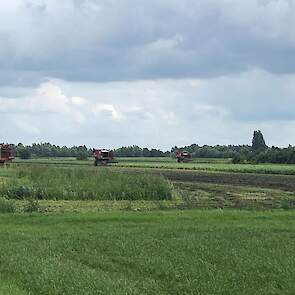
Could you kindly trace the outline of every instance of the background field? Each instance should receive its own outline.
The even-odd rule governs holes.
[[[270,174],[295,175],[295,165],[291,164],[232,164],[230,159],[208,159],[204,158],[200,159],[194,159],[194,161],[189,163],[177,163],[175,159],[169,158],[118,158],[119,163],[112,166],[119,167],[142,168],[167,169],[192,170],[203,171],[241,173]],[[21,164],[26,163],[54,165],[92,165],[93,161],[92,159],[85,161],[78,161],[74,158],[38,158],[36,159],[25,160],[17,159],[15,162]]]

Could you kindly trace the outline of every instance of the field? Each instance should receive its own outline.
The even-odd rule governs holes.
[[[56,200],[153,200],[168,200],[172,198],[172,189],[169,182],[162,176],[157,176],[150,174],[140,174],[132,175],[103,168],[99,169],[90,169],[84,168],[80,169],[70,168],[62,168],[35,166],[29,166],[25,167],[20,167],[10,170],[11,175],[2,185],[0,189],[0,195],[8,199],[23,199],[31,197],[35,199]]]
[[[121,213],[42,215],[11,215],[1,216],[0,223],[1,244],[0,261],[0,294],[7,294],[143,294],[294,294],[295,254],[294,236],[295,216],[293,212],[257,212],[218,211],[182,211],[157,212],[141,214],[131,212]]]
[[[119,163],[114,165],[116,167],[122,167],[150,169],[160,169],[198,171],[218,172],[241,173],[266,174],[295,175],[295,165],[289,164],[232,164],[230,159],[208,159],[204,158],[200,159],[196,159],[192,162],[188,163],[177,163],[175,159],[167,158],[119,158]],[[25,163],[39,164],[56,165],[91,165],[93,161],[90,159],[87,161],[78,161],[74,158],[52,158],[50,159],[46,158],[39,159],[19,160],[15,161],[20,164]]]
[[[186,164],[178,164],[171,159],[120,159],[119,164],[109,167],[93,167],[92,161],[80,161],[64,159],[47,159],[17,160],[11,167],[0,169],[0,294],[294,294],[295,258],[294,254],[295,212],[295,167],[291,165],[232,165],[229,160],[205,159]]]

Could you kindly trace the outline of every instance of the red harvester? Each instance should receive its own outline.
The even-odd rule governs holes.
[[[0,164],[1,166],[5,164],[11,163],[14,158],[14,155],[13,157],[11,146],[7,144],[0,144]]]
[[[117,163],[117,162],[115,158],[114,153],[112,150],[102,149],[93,149],[93,155],[95,159],[94,164],[96,166],[101,165],[105,165],[113,163]]]
[[[190,152],[184,151],[177,151],[176,154],[177,162],[180,163],[182,162],[185,163],[192,161],[192,156]]]

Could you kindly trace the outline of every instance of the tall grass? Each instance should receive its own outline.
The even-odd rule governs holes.
[[[16,168],[14,176],[5,181],[0,188],[0,196],[12,199],[24,199],[29,198],[53,200],[116,200],[168,200],[172,198],[172,186],[168,180],[161,176],[157,176],[146,174],[130,174],[117,171],[113,171],[108,168],[90,169],[80,168],[63,168],[34,166]]]
[[[4,198],[0,197],[0,213],[14,213],[16,210],[16,208],[12,200],[8,200]]]

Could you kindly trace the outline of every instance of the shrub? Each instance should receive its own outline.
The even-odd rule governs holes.
[[[241,161],[241,156],[239,154],[235,154],[232,159],[232,163],[235,164],[241,163],[242,159]]]
[[[77,153],[76,159],[79,160],[87,160],[88,158],[88,152],[86,151],[81,151]]]
[[[25,206],[23,210],[23,211],[27,213],[38,212],[40,211],[39,201],[34,199],[30,198],[29,197],[28,202]]]
[[[31,153],[29,149],[25,148],[22,148],[18,150],[18,156],[22,159],[30,159],[31,157]]]

